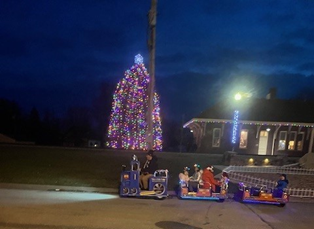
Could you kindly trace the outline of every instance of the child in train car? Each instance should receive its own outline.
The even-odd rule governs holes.
[[[281,174],[279,179],[276,183],[276,188],[282,190],[286,189],[289,183],[289,180],[288,182],[286,174]]]
[[[222,190],[226,190],[228,189],[229,177],[227,173],[225,172],[223,172],[221,176],[220,182],[221,184],[221,188]]]
[[[189,192],[193,192],[197,191],[198,186],[201,180],[201,166],[198,164],[194,164],[194,173],[189,179],[188,185],[189,187]]]
[[[280,174],[280,178],[279,179],[276,183],[276,186],[273,192],[273,197],[275,197],[280,198],[282,195],[284,191],[288,186],[289,182],[287,178],[286,174]]]
[[[188,167],[184,167],[183,172],[184,173],[179,173],[179,176],[181,187],[188,187],[189,180],[190,180],[189,176],[189,172],[190,168]]]

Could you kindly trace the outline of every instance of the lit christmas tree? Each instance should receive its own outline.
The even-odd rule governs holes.
[[[146,140],[146,133],[148,125],[146,120],[148,107],[148,93],[149,75],[143,63],[143,58],[139,53],[135,58],[135,63],[130,69],[125,72],[125,76],[117,85],[117,87],[113,97],[112,109],[108,131],[108,137],[107,146],[113,148],[134,149],[147,150],[148,148]],[[158,151],[162,150],[162,134],[160,114],[160,110],[159,97],[155,91],[153,100],[154,102],[154,107],[152,115],[153,117],[153,133],[154,149]]]

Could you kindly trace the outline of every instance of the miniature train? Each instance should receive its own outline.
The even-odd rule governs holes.
[[[152,177],[149,177],[148,190],[141,190],[140,185],[140,162],[134,154],[130,164],[131,165],[130,170],[125,170],[126,165],[121,173],[119,193],[121,197],[142,197],[160,199],[165,199],[168,195],[168,183],[169,173],[167,169],[156,170]],[[270,204],[282,206],[289,202],[289,196],[285,191],[274,189],[268,189],[264,186],[259,188],[247,186],[242,183],[239,183],[238,190],[234,195],[234,199],[244,203],[249,203]],[[180,180],[179,190],[177,194],[178,198],[184,200],[205,200],[222,202],[228,198],[228,179],[222,183],[215,193],[211,187],[204,189],[201,181],[195,192],[188,192],[188,181]]]

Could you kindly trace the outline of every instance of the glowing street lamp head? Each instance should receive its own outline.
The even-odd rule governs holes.
[[[236,99],[234,100],[241,100],[242,96],[240,93],[237,93],[234,98]]]

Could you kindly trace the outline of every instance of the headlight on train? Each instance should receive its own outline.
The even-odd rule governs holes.
[[[128,180],[129,178],[129,174],[124,174],[123,177],[124,180]]]

